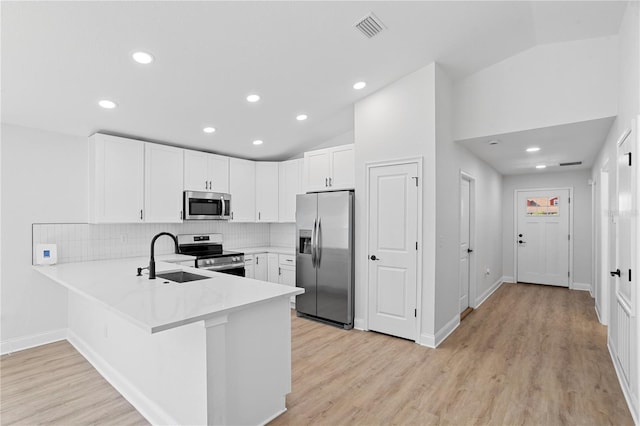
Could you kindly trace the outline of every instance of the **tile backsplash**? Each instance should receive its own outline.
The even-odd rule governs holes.
[[[293,223],[274,223],[270,225],[270,245],[278,247],[295,247],[295,235],[296,225]]]
[[[144,256],[149,256],[150,243],[153,236],[160,232],[166,231],[174,234],[223,233],[223,244],[226,249],[275,245],[280,246],[293,246],[294,242],[295,224],[238,223],[202,221],[176,224],[62,224],[33,223],[32,228],[32,262],[35,263],[35,246],[40,243],[53,243],[57,245],[58,263],[74,262]],[[157,239],[156,254],[168,254],[174,251],[173,243],[169,237]],[[275,242],[270,241],[272,234],[275,238]],[[270,229],[274,225],[275,232]],[[292,227],[292,231],[286,227]]]

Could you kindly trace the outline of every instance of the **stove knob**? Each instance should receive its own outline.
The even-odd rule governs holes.
[[[237,262],[239,259],[237,257],[233,257],[232,260],[233,262]]]
[[[210,259],[206,260],[206,264],[209,265],[213,264],[212,263],[212,261],[213,260]]]

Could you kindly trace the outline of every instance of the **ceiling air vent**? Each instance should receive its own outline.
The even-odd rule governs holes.
[[[371,12],[360,20],[354,25],[358,30],[368,38],[372,38],[387,28],[378,17]]]
[[[559,166],[570,166],[581,165],[582,163],[582,161],[575,161],[577,162],[572,162],[560,163]]]

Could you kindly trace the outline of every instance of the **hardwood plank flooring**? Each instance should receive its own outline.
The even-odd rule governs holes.
[[[528,424],[543,425],[569,424],[620,425],[633,424],[606,347],[606,328],[598,324],[589,293],[545,286],[505,284],[478,309],[471,312],[457,330],[436,350],[425,348],[408,341],[372,332],[347,331],[292,316],[292,355],[293,369],[292,392],[287,398],[288,411],[273,421],[271,425],[370,425],[387,424],[410,425]],[[108,424],[119,425],[142,425],[148,423],[66,342],[59,342],[1,357],[0,424],[5,425],[57,424],[62,425]]]
[[[425,348],[408,341],[380,334],[336,329],[296,317],[292,324],[292,355],[293,369],[292,392],[287,398],[288,411],[273,421],[271,425],[388,425],[439,424],[443,425],[500,424],[555,425],[559,424],[622,425],[633,423],[606,347],[606,328],[597,322],[592,300],[586,292],[537,285],[505,284],[478,309],[471,312],[454,333],[436,350]]]

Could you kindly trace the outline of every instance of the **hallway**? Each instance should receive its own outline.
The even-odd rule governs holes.
[[[606,346],[606,328],[598,323],[588,292],[539,285],[505,284],[478,309],[471,313],[454,333],[436,350],[427,349],[408,341],[380,334],[355,331],[347,332],[297,318],[293,318],[293,390],[287,400],[288,411],[271,424],[307,424],[513,424],[613,424],[620,425],[633,424]]]

